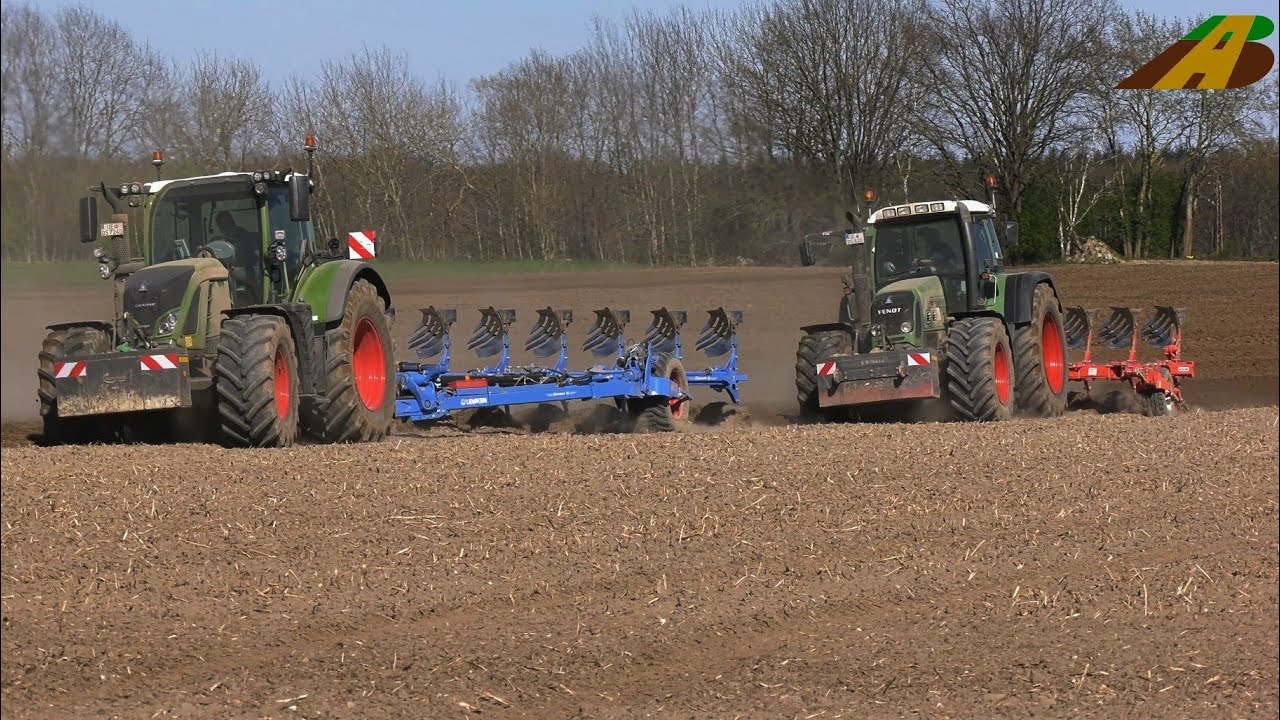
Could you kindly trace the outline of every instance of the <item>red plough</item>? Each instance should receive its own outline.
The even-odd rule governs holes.
[[[1181,380],[1195,376],[1195,363],[1181,358],[1182,329],[1186,319],[1185,309],[1157,305],[1155,316],[1139,329],[1140,308],[1113,307],[1110,317],[1097,331],[1098,337],[1108,349],[1128,349],[1128,359],[1106,362],[1094,362],[1093,357],[1094,332],[1093,323],[1096,311],[1078,307],[1064,308],[1064,331],[1069,349],[1084,348],[1083,360],[1069,365],[1069,380],[1083,382],[1087,393],[1091,391],[1093,382],[1100,380],[1127,382],[1131,385],[1152,415],[1165,415],[1175,409],[1186,408],[1181,391]],[[1163,360],[1141,361],[1138,357],[1139,337],[1151,346],[1163,351]]]

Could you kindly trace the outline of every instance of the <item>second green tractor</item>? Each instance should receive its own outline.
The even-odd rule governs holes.
[[[1061,305],[1053,278],[1045,272],[1007,272],[992,205],[972,200],[933,200],[880,208],[863,223],[851,213],[846,213],[850,228],[818,234],[842,238],[852,250],[852,283],[847,278],[835,321],[803,327],[796,360],[796,388],[800,414],[807,420],[829,421],[851,419],[1000,421],[1016,415],[1061,416],[1067,405],[1068,366]],[[812,235],[800,245],[803,264],[816,264]],[[1003,223],[1004,245],[1017,243],[1017,223]]]

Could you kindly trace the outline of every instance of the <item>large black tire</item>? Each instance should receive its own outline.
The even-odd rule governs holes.
[[[1067,403],[1068,370],[1065,351],[1066,347],[1060,304],[1051,287],[1045,282],[1035,287],[1032,303],[1032,321],[1014,329],[1011,346],[1013,350],[1016,385],[1017,411],[1023,414],[1040,417],[1056,417],[1064,414]]]
[[[54,361],[57,356],[94,354],[108,352],[112,349],[111,338],[107,332],[95,327],[74,327],[50,331],[44,340],[38,356],[38,396],[43,424],[43,442],[48,444],[104,442],[112,438],[101,418],[91,416],[62,418],[58,413]]]
[[[632,432],[640,433],[674,432],[682,425],[689,422],[690,414],[688,402],[673,404],[672,399],[663,397],[630,401],[628,406],[632,419]],[[670,353],[661,353],[654,358],[652,368],[653,375],[667,378],[674,382],[687,393],[689,386],[686,372],[681,362]]]
[[[817,364],[821,361],[833,355],[851,353],[853,349],[853,339],[850,333],[838,330],[823,330],[806,333],[801,339],[798,346],[795,363],[797,402],[802,420],[812,422],[825,422],[834,421],[847,416],[848,412],[842,408],[823,408],[819,406]]]
[[[348,294],[341,323],[326,334],[328,352],[326,359],[327,389],[303,407],[304,429],[311,435],[325,443],[380,441],[389,434],[394,415],[395,383],[394,355],[390,323],[383,300],[369,281],[357,280]]]
[[[299,433],[299,387],[297,353],[294,340],[284,319],[270,315],[240,315],[228,319],[221,325],[214,379],[222,444],[232,447],[287,447],[293,445]]]
[[[971,421],[1000,421],[1012,418],[1016,395],[1011,348],[1008,335],[1002,320],[989,317],[976,317],[957,320],[949,327],[945,357],[946,361],[945,380],[948,401],[957,419]]]

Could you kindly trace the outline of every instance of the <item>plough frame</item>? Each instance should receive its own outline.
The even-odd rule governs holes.
[[[595,309],[595,321],[582,347],[598,359],[612,359],[612,365],[598,364],[584,371],[567,371],[569,348],[565,330],[573,319],[572,311],[547,308],[537,311],[537,320],[524,347],[536,357],[556,357],[548,366],[512,365],[510,332],[517,316],[513,309],[484,308],[467,346],[481,358],[498,356],[493,365],[464,371],[450,369],[452,345],[448,329],[457,321],[457,310],[431,307],[422,309],[422,321],[408,344],[424,361],[439,356],[435,362],[400,362],[396,378],[395,418],[415,422],[443,420],[458,411],[546,403],[613,399],[622,411],[634,400],[668,401],[674,409],[690,399],[689,388],[696,386],[726,393],[735,405],[740,403],[739,385],[749,378],[738,370],[738,326],[743,322],[743,311],[711,310],[694,347],[711,358],[724,357],[723,363],[698,370],[685,369],[682,384],[655,371],[657,361],[668,354],[683,363],[684,355],[680,329],[688,319],[686,311],[663,308],[652,311],[653,319],[640,342],[629,345],[624,335],[631,316],[629,310]]]
[[[1083,360],[1069,364],[1068,380],[1082,382],[1087,393],[1091,392],[1093,383],[1100,380],[1129,383],[1138,395],[1149,401],[1158,400],[1162,403],[1157,409],[1161,415],[1174,407],[1185,408],[1181,387],[1182,379],[1195,377],[1195,362],[1182,359],[1182,331],[1186,321],[1186,309],[1156,305],[1156,313],[1146,324],[1138,325],[1143,309],[1113,306],[1109,317],[1095,333],[1093,319],[1098,311],[1079,307],[1064,308],[1064,326],[1068,348],[1084,349]],[[1129,351],[1126,359],[1099,363],[1093,359],[1093,348],[1096,333],[1108,349]],[[1155,361],[1138,360],[1139,339],[1163,351],[1163,358]]]

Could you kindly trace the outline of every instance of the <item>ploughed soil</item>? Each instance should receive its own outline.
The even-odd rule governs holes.
[[[240,451],[201,445],[48,447],[35,446],[35,354],[45,326],[109,305],[109,290],[3,290],[4,420],[0,466],[0,707],[4,718],[761,717],[1275,717],[1280,711],[1280,508],[1277,382],[1278,289],[1276,264],[1157,263],[1053,270],[1067,305],[1177,305],[1189,310],[1185,352],[1200,375],[1184,385],[1191,411],[1157,419],[1132,413],[1073,412],[1060,419],[965,425],[791,425],[794,351],[800,325],[832,318],[840,287],[838,270],[754,268],[480,278],[395,284],[398,340],[403,348],[421,306],[458,307],[460,347],[486,305],[517,308],[517,350],[539,307],[574,308],[573,346],[584,338],[594,307],[631,308],[636,339],[657,307],[689,309],[688,340],[715,306],[743,310],[744,411],[715,427],[668,435],[573,434],[591,425],[590,413],[530,422],[552,432],[488,427],[405,428],[383,444]]]
[[[201,446],[5,449],[3,456],[3,668],[0,689],[5,718],[762,717],[1275,717],[1280,710],[1277,659],[1277,409],[1273,407],[1164,416],[1076,413],[1056,421],[1016,421],[1002,425],[845,425],[736,428],[694,435],[457,434],[449,437],[392,439],[377,445],[234,452]]]

